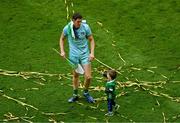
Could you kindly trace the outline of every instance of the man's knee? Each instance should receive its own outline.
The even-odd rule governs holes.
[[[90,75],[85,75],[86,80],[91,80],[92,78],[92,76]]]
[[[73,76],[74,78],[78,78],[79,76],[79,74],[75,72],[73,72]]]

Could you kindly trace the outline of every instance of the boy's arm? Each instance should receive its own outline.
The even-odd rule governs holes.
[[[106,90],[106,93],[113,93],[114,90],[113,87],[109,86],[111,87],[106,88],[105,92]]]
[[[105,92],[107,93],[107,97],[110,99],[112,99],[113,93],[113,88],[111,87],[107,87],[109,88],[106,88]]]

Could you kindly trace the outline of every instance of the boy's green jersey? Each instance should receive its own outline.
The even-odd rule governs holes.
[[[115,88],[116,84],[115,80],[112,80],[107,82],[105,87],[106,87],[105,91],[107,95],[107,98],[110,99],[115,99],[116,93],[115,92]]]

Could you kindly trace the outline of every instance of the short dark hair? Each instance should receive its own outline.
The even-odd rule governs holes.
[[[109,70],[108,72],[112,80],[114,80],[116,78],[117,74],[118,73],[114,70]]]
[[[83,18],[81,14],[79,13],[74,13],[72,17],[72,19],[77,20],[78,19],[82,19]]]

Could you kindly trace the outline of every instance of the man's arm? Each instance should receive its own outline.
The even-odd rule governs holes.
[[[62,34],[61,34],[59,43],[60,47],[61,56],[64,58],[67,56],[65,56],[64,45],[65,37],[63,31]]]
[[[89,57],[90,61],[94,60],[95,56],[94,55],[95,43],[94,39],[92,35],[90,35],[89,37],[88,35],[88,39],[90,42],[90,56]]]

